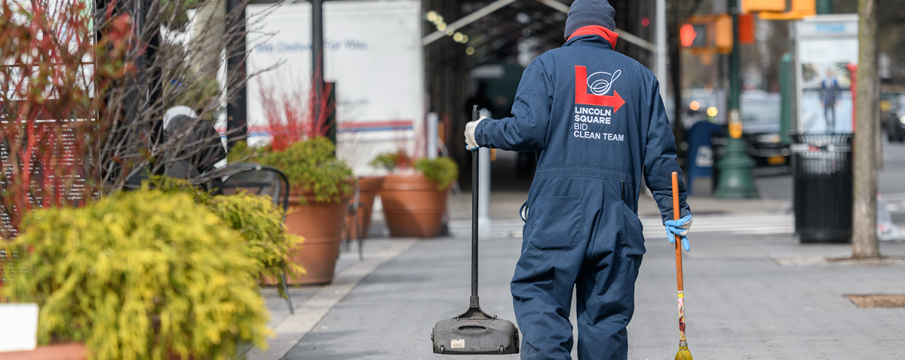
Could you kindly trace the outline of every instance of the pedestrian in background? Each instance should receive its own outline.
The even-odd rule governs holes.
[[[833,75],[832,69],[827,69],[826,76],[821,83],[821,96],[822,104],[824,108],[824,112],[826,124],[826,133],[835,133],[835,124],[836,116],[835,109],[836,101],[840,91],[838,81]]]

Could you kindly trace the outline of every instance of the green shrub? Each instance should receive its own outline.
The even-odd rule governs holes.
[[[40,343],[77,341],[87,343],[91,357],[98,359],[161,359],[173,354],[200,359],[223,359],[235,355],[237,344],[252,343],[259,347],[266,347],[268,314],[255,282],[260,265],[248,256],[245,236],[224,225],[220,218],[185,194],[167,194],[158,190],[142,190],[134,192],[117,194],[78,209],[60,208],[33,211],[25,217],[20,236],[7,245],[7,249],[19,255],[17,271],[3,270],[12,277],[2,288],[3,296],[15,302],[37,302],[40,307],[38,338]]]
[[[444,190],[448,188],[452,182],[458,179],[458,165],[452,160],[445,157],[439,157],[433,160],[426,158],[422,158],[415,161],[415,169],[430,180],[437,183],[439,190]]]
[[[283,226],[283,211],[275,206],[270,197],[241,193],[226,196],[222,195],[213,196],[193,186],[185,180],[166,177],[152,177],[149,182],[151,187],[169,194],[178,193],[189,194],[197,204],[204,206],[223,220],[224,224],[243,235],[246,240],[245,247],[247,255],[258,263],[259,272],[263,275],[279,279],[280,285],[278,291],[282,297],[287,298],[282,285],[286,285],[280,275],[285,274],[290,277],[300,273],[304,274],[304,269],[289,260],[290,253],[303,242],[303,238],[289,233]]]
[[[405,170],[411,167],[411,158],[406,155],[402,150],[394,153],[385,153],[377,155],[373,161],[372,159],[371,165],[378,168],[382,168],[390,172],[398,170]]]
[[[244,161],[255,162],[257,158],[270,151],[270,146],[258,147],[249,147],[246,141],[242,140],[243,141],[236,141],[231,149],[227,153],[227,162],[231,164]]]
[[[352,171],[345,163],[337,159],[335,155],[335,146],[329,139],[322,137],[318,137],[295,143],[284,150],[267,153],[256,159],[259,163],[276,168],[285,173],[290,182],[291,187],[297,190],[312,192],[318,202],[339,202],[345,197],[351,194],[353,189],[348,181],[354,179]],[[299,199],[304,205],[304,198]]]
[[[241,193],[232,195],[212,197],[205,206],[221,218],[227,226],[243,235],[247,241],[245,248],[248,256],[258,262],[260,274],[278,278],[282,273],[288,276],[298,273],[304,273],[304,269],[289,260],[290,253],[294,250],[303,242],[303,238],[289,233],[283,228],[283,211],[275,207],[269,197],[258,196],[246,193]],[[282,295],[283,288],[279,287],[280,291]]]

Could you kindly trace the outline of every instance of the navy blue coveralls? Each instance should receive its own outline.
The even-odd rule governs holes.
[[[514,117],[481,121],[475,131],[475,139],[479,146],[518,151],[536,151],[539,165],[527,199],[528,210],[521,253],[511,284],[515,313],[523,336],[522,359],[569,359],[572,346],[572,327],[569,320],[573,284],[577,287],[578,353],[580,359],[627,359],[627,327],[634,311],[634,285],[645,249],[641,223],[637,215],[637,203],[643,175],[661,211],[664,221],[672,218],[671,171],[682,173],[676,161],[676,149],[655,76],[638,62],[613,50],[609,40],[594,34],[573,37],[561,47],[540,55],[524,71],[512,109]],[[691,212],[685,201],[685,188],[680,179],[682,216]]]

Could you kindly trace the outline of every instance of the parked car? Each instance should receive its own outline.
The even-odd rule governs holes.
[[[783,143],[780,133],[780,96],[776,93],[757,92],[744,92],[741,97],[741,112],[743,124],[743,137],[746,141],[748,153],[756,161],[758,166],[772,166],[788,164],[791,152],[788,143]]]
[[[889,141],[896,141],[901,142],[905,141],[905,94],[895,93],[883,93],[880,100],[882,128],[886,131]]]
[[[687,89],[683,91],[683,115],[682,117],[684,128],[689,129],[699,121],[708,121],[712,116],[714,124],[725,125],[727,120],[727,112],[725,111],[726,99],[724,92],[719,89]],[[708,114],[709,110],[713,113]]]

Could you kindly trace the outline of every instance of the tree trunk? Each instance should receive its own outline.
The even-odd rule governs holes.
[[[878,185],[878,165],[879,161],[875,148],[878,137],[879,97],[877,49],[877,5],[876,0],[858,0],[859,22],[859,62],[857,74],[856,126],[854,156],[854,199],[853,234],[853,258],[880,258],[877,234],[877,205],[876,196]]]

